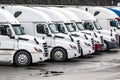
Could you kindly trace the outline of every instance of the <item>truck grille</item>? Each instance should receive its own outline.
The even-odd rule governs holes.
[[[91,39],[92,43],[92,45],[93,51],[95,49],[94,42],[93,38]]]
[[[101,39],[101,43],[104,44],[103,36],[101,36],[100,39]]]
[[[43,43],[44,53],[46,58],[48,55],[48,48],[47,43]]]
[[[78,47],[78,52],[81,53],[81,49],[80,42],[78,39],[77,43]]]

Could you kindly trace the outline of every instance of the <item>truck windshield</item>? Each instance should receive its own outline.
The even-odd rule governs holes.
[[[16,35],[24,35],[25,34],[23,29],[24,28],[20,27],[20,25],[12,25],[12,27]]]
[[[73,23],[65,23],[66,26],[69,32],[75,32],[76,31],[75,26]]]
[[[79,30],[85,30],[85,29],[82,23],[80,22],[76,22],[76,24]]]
[[[57,25],[51,24],[48,25],[52,33],[58,33],[59,32],[56,26]]]
[[[97,30],[101,30],[102,29],[100,25],[96,22],[93,22]]]

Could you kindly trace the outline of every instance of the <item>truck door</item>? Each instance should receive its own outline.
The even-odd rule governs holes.
[[[11,55],[11,53],[14,50],[14,39],[9,37],[7,34],[7,30],[10,29],[8,25],[0,25],[0,59],[1,61],[4,61],[4,60],[7,61],[7,60],[10,60],[8,59],[8,56],[10,56]],[[6,59],[6,60],[5,59]]]
[[[49,29],[46,24],[36,24],[35,35],[40,38],[42,38],[47,42],[48,46],[51,46],[52,44],[52,36]]]

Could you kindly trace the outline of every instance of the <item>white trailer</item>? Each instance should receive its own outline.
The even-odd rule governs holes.
[[[34,63],[46,60],[47,58],[48,60],[48,54],[47,45],[45,41],[41,39],[31,36],[24,34],[24,33],[21,26],[20,22],[14,18],[12,14],[9,13],[9,12],[2,9],[0,9],[0,60],[1,62],[14,63],[18,66],[26,66],[30,64],[30,63]]]
[[[77,48],[78,45],[80,44],[78,40],[77,45],[78,43],[77,47],[76,44],[71,41],[72,39],[71,37],[65,34],[59,33],[58,33],[57,29],[56,29],[54,24],[52,23],[50,18],[44,13],[29,7],[21,6],[7,6],[9,7],[5,7],[3,8],[9,11],[15,16],[16,16],[17,19],[22,20],[22,26],[23,26],[26,33],[37,37],[42,38],[48,43],[49,55],[49,59],[52,59],[54,61],[65,61],[67,59],[74,58],[80,56],[80,53],[78,53]]]
[[[94,31],[100,33],[103,37],[105,45],[104,44],[104,48],[107,52],[109,49],[117,48],[119,43],[118,42],[118,34],[112,31],[106,30],[101,28],[101,27],[98,23],[94,16],[88,12],[85,11],[80,9],[74,8],[75,9],[71,9],[78,17],[79,15],[79,19],[80,18],[84,21],[84,25],[85,29],[92,31]]]
[[[50,8],[36,7],[34,8],[36,9],[44,12],[48,15],[49,15],[50,18],[51,16],[52,21],[57,25],[59,25],[59,29],[58,26],[56,27],[60,30],[59,31],[65,34],[73,35],[72,36],[74,40],[77,36],[79,38],[81,46],[81,56],[88,54],[90,54],[94,52],[94,47],[93,38],[89,37],[91,36],[86,36],[85,34],[81,33],[77,34],[77,32],[73,32],[69,31],[70,27],[69,30],[66,25],[68,24],[69,27],[71,24],[71,23],[70,19],[68,19],[63,15],[59,12],[55,10]],[[71,28],[72,30],[72,27]],[[84,49],[85,48],[87,49]]]

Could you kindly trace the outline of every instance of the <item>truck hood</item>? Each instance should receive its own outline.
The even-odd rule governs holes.
[[[89,35],[93,35],[93,31],[88,30],[84,30],[81,32]]]
[[[90,31],[90,30],[84,30],[84,31],[82,31],[82,32],[92,36],[95,37],[95,34],[96,34],[96,36],[98,36],[101,37],[102,35],[100,33],[97,33],[98,32]],[[96,33],[94,34],[94,33]]]
[[[35,37],[36,36],[25,35],[21,35],[19,36],[18,36],[20,40],[29,40],[35,42],[35,40],[33,39],[35,39],[40,43],[45,43],[45,41],[43,39]]]
[[[98,33],[103,34],[110,36],[111,32],[112,31],[102,29],[102,30],[97,31]]]
[[[72,36],[71,37],[67,34],[62,33],[58,33],[54,35],[56,39],[57,37],[60,41],[61,38],[61,40],[70,41],[71,42],[73,38],[73,40],[77,40],[79,39]],[[63,38],[65,39],[62,39]]]
[[[70,38],[68,34],[61,33],[57,33],[56,35],[55,33],[55,37],[67,38]]]
[[[111,31],[102,29],[103,30],[99,30],[98,33],[100,31],[101,34],[111,35]],[[112,31],[112,36],[113,36],[117,35],[117,33]]]
[[[79,35],[79,36],[84,38],[84,36],[85,34],[81,32],[71,32],[72,37],[73,36],[75,36]]]

